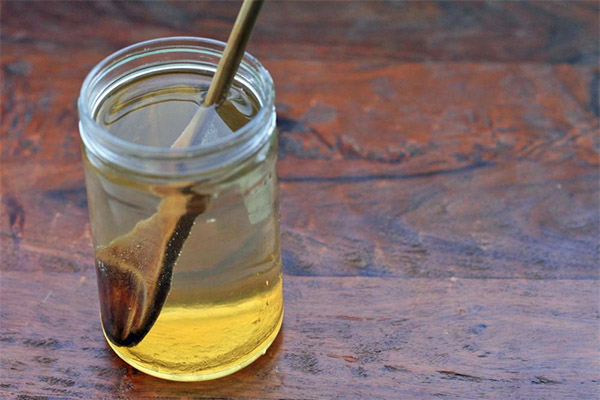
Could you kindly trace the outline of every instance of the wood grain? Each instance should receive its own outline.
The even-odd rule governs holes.
[[[271,71],[276,85],[280,147],[279,162],[286,310],[283,331],[267,354],[251,366],[227,378],[201,384],[171,383],[140,374],[114,356],[101,334],[77,125],[76,101],[83,78],[100,59],[131,43],[162,36],[197,35],[226,40],[240,4],[235,2],[160,1],[45,2],[4,1],[0,4],[1,76],[0,117],[0,397],[20,399],[247,398],[321,399],[326,398],[461,398],[591,399],[599,395],[600,205],[599,6],[597,2],[532,1],[514,2],[334,2],[272,1],[265,4],[248,49]]]
[[[517,392],[523,398],[572,398],[574,388],[578,398],[592,398],[599,388],[597,374],[600,363],[596,353],[585,349],[597,349],[600,343],[597,333],[599,282],[586,280],[439,279],[296,277],[287,276],[285,282],[286,313],[282,332],[271,349],[253,365],[233,375],[214,382],[187,384],[163,381],[137,372],[116,357],[104,342],[97,317],[96,288],[93,269],[84,264],[80,273],[57,273],[35,276],[26,282],[16,272],[4,272],[3,279],[11,294],[2,291],[3,317],[3,389],[8,396],[65,396],[75,398],[107,398],[114,394],[119,398],[215,398],[382,398],[479,397],[505,399]]]
[[[261,59],[324,60],[407,62],[455,61],[496,62],[534,62],[596,65],[598,56],[597,38],[600,31],[596,16],[600,7],[595,1],[534,1],[512,2],[431,1],[423,2],[383,1],[364,2],[359,0],[339,2],[331,1],[314,1],[308,5],[300,1],[274,1],[265,6],[250,45],[250,51]],[[212,37],[226,42],[240,3],[224,2],[171,1],[158,3],[154,1],[52,2],[39,1],[34,3],[17,1],[3,1],[3,31],[12,33],[3,37],[4,45],[28,45],[47,54],[59,55],[75,49],[79,52],[111,52],[132,43],[155,37],[177,34]],[[71,28],[72,35],[64,35],[63,26]],[[19,53],[28,53],[24,48]]]

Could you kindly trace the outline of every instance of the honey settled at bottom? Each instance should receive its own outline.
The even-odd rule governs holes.
[[[207,304],[190,307],[164,307],[158,319],[148,335],[136,346],[129,348],[116,346],[109,341],[113,349],[119,356],[138,369],[152,375],[173,380],[193,381],[218,378],[241,369],[263,354],[275,338],[281,326],[283,306],[281,288],[281,280],[267,291],[242,301],[215,305]],[[201,371],[202,378],[198,379]]]

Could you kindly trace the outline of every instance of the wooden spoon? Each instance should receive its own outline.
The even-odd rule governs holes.
[[[240,63],[243,56],[257,18],[264,0],[244,0],[239,13],[237,17],[223,53],[218,65],[217,70],[201,106],[195,114],[182,133],[172,145],[173,148],[185,147],[192,143],[198,132],[202,132],[211,127],[205,126],[215,118],[220,118],[216,113],[216,106],[225,100]]]
[[[131,231],[115,239],[105,246],[96,247],[95,254],[102,320],[105,332],[110,341],[119,346],[134,346],[144,338],[158,318],[170,289],[174,266],[197,217],[205,211],[211,196],[195,193],[188,187],[166,195],[160,203],[155,214],[145,220],[139,221]],[[220,118],[216,113],[216,106],[226,98],[247,44],[263,0],[244,0],[216,72],[202,106],[196,113],[185,129],[171,147],[175,148],[189,146],[197,135],[205,129],[210,129],[215,118]]]

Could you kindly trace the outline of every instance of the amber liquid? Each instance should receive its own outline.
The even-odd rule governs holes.
[[[272,173],[276,155],[272,147],[260,162],[243,166],[224,180],[214,183],[198,182],[198,190],[205,194],[209,187],[212,198],[206,211],[197,217],[174,268],[170,291],[157,319],[148,333],[138,344],[131,347],[117,346],[109,340],[109,344],[122,359],[143,372],[170,380],[193,381],[217,378],[239,370],[263,354],[276,337],[282,323],[283,307],[276,176]],[[97,121],[113,134],[129,141],[152,146],[169,147],[195,113],[208,86],[208,79],[193,73],[164,73],[126,84],[104,99],[96,114]],[[153,191],[144,191],[120,171],[99,168],[86,156],[86,178],[95,246],[104,245],[131,230],[138,221],[150,216],[161,199]],[[233,130],[247,123],[257,111],[258,103],[243,87],[234,87],[227,101],[218,110],[225,123]]]

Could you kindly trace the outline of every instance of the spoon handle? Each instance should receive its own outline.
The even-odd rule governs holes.
[[[227,94],[242,58],[264,0],[244,0],[230,35],[207,94],[203,102],[203,106],[209,106],[213,104],[219,104]]]

